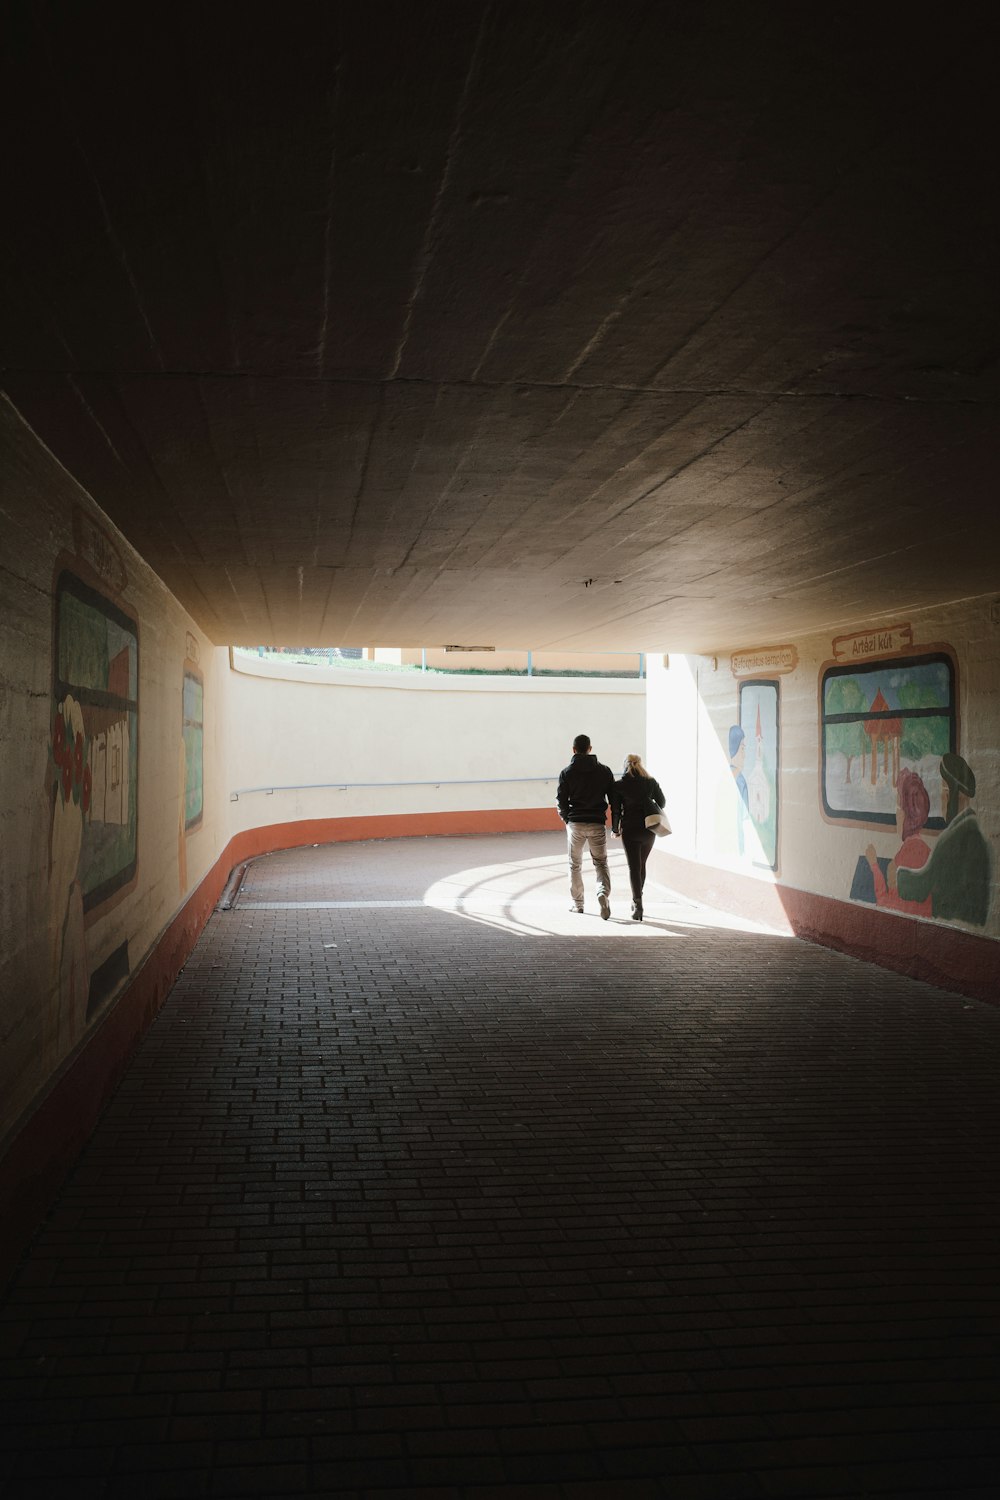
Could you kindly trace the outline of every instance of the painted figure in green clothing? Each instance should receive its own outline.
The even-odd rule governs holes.
[[[961,755],[948,753],[941,759],[942,809],[946,825],[937,840],[931,855],[922,868],[890,870],[889,883],[903,900],[918,902],[930,897],[932,916],[939,919],[960,920],[982,926],[987,921],[991,892],[991,858],[989,848],[970,803],[976,792],[975,775]]]

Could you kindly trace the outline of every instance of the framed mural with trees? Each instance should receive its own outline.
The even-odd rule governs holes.
[[[943,756],[958,749],[956,673],[953,657],[943,650],[920,655],[900,656],[825,667],[820,680],[821,787],[823,813],[827,818],[874,826],[895,824],[897,816],[897,790],[902,770],[919,775],[926,789],[933,809],[941,806],[940,764]],[[943,816],[928,817],[927,828],[944,828]]]

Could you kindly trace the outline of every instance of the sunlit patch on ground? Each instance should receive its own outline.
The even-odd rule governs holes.
[[[541,857],[471,866],[439,877],[424,893],[425,905],[527,936],[619,937],[633,939],[676,938],[704,928],[771,933],[771,928],[697,904],[647,878],[644,900],[644,921],[640,924],[631,920],[631,898],[625,854],[620,847],[612,849],[609,862],[612,876],[611,919],[602,922],[598,909],[594,871],[584,857],[585,911],[582,916],[570,911],[566,854],[562,851]]]

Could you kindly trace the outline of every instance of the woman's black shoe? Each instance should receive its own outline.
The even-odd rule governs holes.
[[[640,922],[643,920],[643,910],[641,906],[633,905],[632,910],[632,920]]]

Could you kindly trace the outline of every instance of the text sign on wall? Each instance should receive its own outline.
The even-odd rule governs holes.
[[[913,632],[911,624],[902,624],[834,638],[832,648],[835,660],[850,661],[895,653],[913,647]]]
[[[107,586],[117,593],[123,593],[128,583],[126,570],[119,551],[101,526],[79,507],[73,507],[73,530],[77,555],[86,561]]]
[[[798,664],[798,656],[796,648],[792,644],[752,649],[736,653],[731,656],[731,672],[736,677],[755,675],[759,673],[781,673],[794,671]]]

